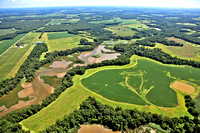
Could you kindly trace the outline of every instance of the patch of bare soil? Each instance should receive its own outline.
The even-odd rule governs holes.
[[[32,87],[32,83],[24,84],[23,82],[21,85],[24,89],[19,92],[18,93],[18,97],[20,98],[24,98],[28,96],[29,96],[34,93],[34,91]]]
[[[4,106],[6,105],[4,105],[0,107],[0,112],[8,109]]]
[[[122,133],[118,131],[115,132],[110,129],[107,129],[100,125],[81,125],[81,127],[78,131],[78,133]]]
[[[64,69],[69,66],[72,62],[73,61],[70,61],[66,62],[66,61],[62,59],[62,61],[55,61],[52,63],[53,64],[48,67],[57,68],[63,68]]]
[[[191,94],[195,92],[195,88],[192,86],[182,82],[178,81],[177,81],[173,83],[172,87],[180,91]]]

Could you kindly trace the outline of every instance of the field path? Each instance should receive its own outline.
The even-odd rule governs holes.
[[[30,33],[31,32],[28,33],[20,39],[17,41],[12,45],[4,52],[0,55],[0,57],[5,54],[8,50],[20,41]]]

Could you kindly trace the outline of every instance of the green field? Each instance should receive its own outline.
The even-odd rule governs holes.
[[[139,22],[135,19],[122,19],[118,17],[115,18],[107,20],[97,21],[92,21],[88,23],[92,23],[96,24],[103,23],[108,23],[121,22],[119,25],[124,25],[131,24],[135,24]]]
[[[24,62],[22,61],[20,61],[21,59],[24,58],[25,60],[28,55],[27,54],[25,58],[24,56],[26,53],[33,45],[28,45],[23,48],[19,49],[15,47],[12,48],[8,50],[5,54],[1,56],[0,61],[0,74],[1,72],[0,77],[0,81],[7,77],[7,76],[15,66],[19,66]],[[19,60],[21,64],[18,64]],[[14,74],[16,73],[12,73],[12,75]],[[29,53],[30,55],[30,52]]]
[[[15,28],[10,28],[12,29],[0,29],[0,36],[9,34],[14,33],[17,31]]]
[[[196,24],[192,23],[177,23],[176,24],[181,25],[185,25],[194,26],[198,26]]]
[[[58,78],[55,76],[41,76],[40,78],[44,80],[44,83],[48,84],[53,87],[56,88],[61,84],[62,78]]]
[[[39,37],[40,33],[35,33],[31,32],[27,34],[24,38],[19,41],[19,43],[30,44],[32,44],[37,41],[38,37]]]
[[[13,39],[7,40],[0,42],[0,55],[3,53],[15,43],[20,39],[25,36],[25,34],[21,34],[17,36]]]
[[[127,27],[121,26],[112,26],[114,27],[109,27],[104,29],[111,31],[117,35],[118,36],[133,36],[135,33],[135,31],[131,30],[132,29]]]
[[[173,56],[176,56],[180,58],[185,59],[200,61],[200,56],[199,52],[200,50],[200,46],[198,45],[193,44],[180,39],[175,38],[171,37],[167,39],[172,40],[173,40],[179,43],[181,43],[185,45],[182,47],[172,46],[168,46],[158,43],[156,45],[157,48],[160,48],[165,52]]]
[[[80,45],[78,45],[80,42],[81,37],[79,36],[75,37],[71,37],[65,38],[56,39],[48,40],[48,43],[47,43],[49,51],[53,51],[58,50],[58,51],[68,49],[70,49],[74,47],[80,47]]]
[[[81,19],[55,19],[53,20],[47,24],[45,25],[58,25],[62,23],[75,23]]]
[[[67,33],[68,32],[57,32],[55,33],[48,33],[48,38],[49,40],[54,39],[64,38],[71,37],[76,37],[76,35]]]
[[[72,87],[68,88],[53,102],[50,105],[43,109],[41,111],[25,120],[21,123],[25,128],[30,129],[34,131],[40,131],[44,130],[50,125],[54,124],[57,120],[58,119],[62,119],[64,115],[66,115],[79,108],[79,105],[89,96],[95,97],[95,98],[101,102],[101,103],[110,105],[114,107],[120,106],[124,109],[132,109],[136,108],[141,111],[145,111],[155,113],[162,114],[166,116],[174,117],[187,116],[191,117],[191,115],[187,112],[187,108],[185,106],[184,98],[182,94],[178,92],[177,93],[174,97],[178,99],[178,106],[169,108],[165,107],[166,108],[156,106],[152,104],[148,106],[139,105],[120,102],[110,100],[86,88],[81,84],[81,80],[89,77],[101,71],[102,72],[106,70],[110,70],[111,71],[119,69],[119,71],[126,70],[131,70],[138,69],[138,68],[134,66],[138,63],[134,60],[138,58],[139,58],[139,63],[141,64],[142,62],[149,63],[149,62],[155,66],[159,66],[164,69],[165,68],[169,69],[170,70],[172,68],[176,69],[180,69],[180,71],[182,71],[195,70],[199,72],[196,75],[200,72],[199,71],[200,70],[189,67],[186,67],[186,70],[182,67],[178,67],[174,65],[163,65],[160,63],[149,59],[136,56],[132,56],[134,57],[131,57],[131,63],[127,65],[123,66],[109,66],[91,69],[87,70],[84,75],[77,75],[73,78],[73,82],[74,84]],[[175,92],[170,88],[169,88],[169,84],[165,84],[165,88],[172,90],[172,94]],[[168,73],[164,72],[159,71],[168,79],[173,80],[165,75]],[[144,69],[145,67],[149,67],[145,64]],[[186,79],[189,75],[184,74],[186,75]],[[121,82],[117,87],[122,84]],[[121,78],[124,79],[123,75]],[[161,79],[156,79],[159,80],[163,80]],[[155,71],[155,67],[153,70]],[[108,83],[110,80],[109,78]],[[177,75],[172,75],[175,76]],[[102,78],[101,81],[103,80]]]

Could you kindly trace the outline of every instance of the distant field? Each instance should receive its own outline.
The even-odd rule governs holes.
[[[111,31],[117,35],[120,36],[133,36],[135,33],[135,31],[131,30],[132,29],[127,27],[121,26],[112,26],[114,27],[109,27],[104,29]]]
[[[58,25],[62,23],[74,23],[80,20],[81,19],[55,19],[53,20],[47,24],[45,25]]]
[[[64,38],[71,37],[76,37],[76,35],[67,33],[68,32],[57,32],[55,33],[50,33],[46,34],[48,35],[48,38],[49,40],[54,39]]]
[[[49,51],[52,51],[59,50],[57,51],[62,50],[69,49],[75,47],[80,47],[80,45],[78,45],[80,42],[81,37],[77,36],[78,37],[72,37],[57,39],[48,40],[48,41],[47,45],[48,44]]]
[[[159,43],[156,44],[156,47],[160,48],[165,52],[171,54],[173,56],[175,56],[186,59],[192,59],[198,61],[200,61],[200,54],[199,56],[198,51],[200,51],[200,46],[197,45],[197,46],[194,44],[192,44],[183,40],[171,37],[167,39],[172,40],[173,40],[180,43],[181,43],[185,45],[183,47],[171,46],[166,46]]]
[[[7,40],[3,40],[5,41],[0,42],[0,55],[4,52],[9,48],[20,39],[26,35],[27,34],[21,34],[19,35],[13,39]]]
[[[26,47],[19,49],[15,47],[12,48],[8,50],[5,54],[1,56],[0,61],[0,74],[1,72],[0,77],[0,81],[7,77],[7,76],[20,60],[24,55],[31,47],[33,45],[27,45]],[[13,76],[16,73],[12,73]],[[28,55],[25,57],[24,57],[25,59]],[[23,63],[22,61],[20,64]]]
[[[150,28],[148,26],[139,22],[135,24],[124,25],[127,26],[125,27],[140,29],[138,30]]]
[[[132,24],[136,24],[138,21],[135,19],[123,19],[117,18],[113,18],[113,19],[98,21],[92,21],[88,23],[96,23],[94,24],[103,23],[108,23],[121,22],[119,25],[123,25]]]
[[[52,103],[47,107],[41,110],[41,111],[25,120],[22,123],[23,126],[32,130],[39,131],[45,130],[48,126],[54,124],[57,120],[58,119],[62,119],[64,115],[66,115],[79,108],[79,104],[81,104],[88,96],[92,96],[104,104],[106,104],[110,105],[114,107],[120,106],[124,109],[130,109],[137,108],[138,110],[161,114],[166,115],[172,117],[178,117],[183,116],[185,115],[190,117],[189,112],[188,114],[187,109],[185,106],[183,95],[178,92],[177,93],[178,102],[178,106],[174,108],[161,108],[155,105],[145,106],[133,104],[124,103],[120,102],[112,101],[101,96],[92,91],[91,91],[83,86],[82,87],[81,81],[82,79],[90,77],[91,75],[95,75],[98,72],[111,70],[112,72],[114,68],[114,70],[117,71],[116,69],[123,70],[128,69],[126,70],[138,69],[138,67],[134,67],[136,63],[134,58],[140,58],[139,62],[142,61],[146,63],[149,62],[154,65],[150,67],[159,66],[159,65],[163,68],[167,68],[169,70],[173,69],[173,72],[177,70],[174,69],[180,69],[187,72],[183,75],[187,77],[183,77],[185,78],[189,78],[188,77],[187,73],[192,70],[196,75],[192,75],[195,77],[198,74],[199,74],[199,69],[195,69],[187,66],[185,71],[184,67],[176,67],[178,66],[173,67],[173,65],[160,65],[162,63],[160,63],[149,59],[136,56],[131,57],[131,63],[127,65],[123,66],[109,66],[92,69],[87,70],[84,75],[76,75],[73,79],[74,85],[66,90]],[[158,70],[157,68],[153,68],[153,72],[157,70],[164,74],[164,78],[170,79],[170,78],[166,76],[166,72],[162,72],[162,69]],[[169,87],[169,84],[164,83],[164,89],[168,90],[169,89],[173,92]],[[162,78],[158,78],[155,76],[150,74],[151,77],[156,78],[157,82],[162,81]],[[162,96],[158,96],[159,100],[163,100]],[[145,65],[141,67],[147,68],[149,66]],[[158,91],[159,91],[160,88],[154,89]],[[170,98],[171,101],[176,100]],[[110,82],[110,78],[107,82],[108,83]],[[100,81],[104,80],[103,79],[102,77]],[[154,90],[151,95],[153,96]],[[172,92],[167,92],[167,94],[171,93]],[[167,83],[169,83],[169,80],[167,80]],[[124,85],[121,82],[120,85]],[[158,83],[159,86],[162,83]],[[162,89],[161,93],[164,93]],[[150,70],[147,72],[151,73]],[[173,75],[171,76],[175,76],[177,75]],[[150,80],[149,83],[151,83]],[[155,73],[158,74],[160,73]]]
[[[0,29],[0,36],[8,34],[15,33],[17,30],[14,28],[10,28],[12,29]]]
[[[177,23],[176,24],[181,25],[185,25],[194,26],[198,26],[196,24],[190,23]]]

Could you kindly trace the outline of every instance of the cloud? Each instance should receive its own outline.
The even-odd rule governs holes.
[[[12,2],[16,2],[16,0],[11,0]]]

